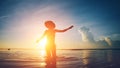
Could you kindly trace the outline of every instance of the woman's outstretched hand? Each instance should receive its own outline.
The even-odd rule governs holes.
[[[66,31],[74,27],[72,26],[74,25],[71,26],[64,30]]]
[[[68,28],[69,29],[73,28],[73,27],[73,25]]]

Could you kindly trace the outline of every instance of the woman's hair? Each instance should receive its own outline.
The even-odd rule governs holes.
[[[50,20],[46,21],[45,22],[45,26],[49,29],[54,29],[56,27],[54,22]]]

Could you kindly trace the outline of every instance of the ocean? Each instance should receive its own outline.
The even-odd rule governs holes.
[[[82,50],[74,50],[70,49],[64,50],[60,49],[62,50],[57,50],[57,55],[56,64],[55,66],[49,65],[45,62],[45,51],[43,50],[1,50],[0,53],[0,68],[120,68],[119,66],[120,64],[120,50],[86,50],[88,49]]]

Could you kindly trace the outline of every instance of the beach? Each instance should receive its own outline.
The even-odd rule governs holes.
[[[86,50],[88,49],[84,50],[73,50],[67,49],[69,50],[57,50],[57,55],[56,64],[48,64],[45,62],[45,58],[46,58],[43,51],[42,50],[38,51],[32,50],[1,50],[0,53],[0,68],[119,68],[120,62],[120,50]]]

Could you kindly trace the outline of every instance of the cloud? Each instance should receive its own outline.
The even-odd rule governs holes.
[[[79,33],[81,34],[83,43],[87,46],[89,45],[89,47],[99,47],[99,48],[104,47],[120,47],[117,45],[120,45],[119,35],[120,36],[119,34],[114,34],[110,36],[103,36],[102,39],[95,40],[94,37],[93,33],[94,34],[95,33],[90,32],[90,29],[87,27],[84,26],[79,29]],[[91,46],[91,45],[92,45],[93,46]]]
[[[94,43],[95,42],[93,34],[90,32],[90,29],[84,26],[80,28],[79,31],[82,37],[82,41],[87,42]]]
[[[105,41],[109,44],[108,45],[112,46],[112,41],[110,37],[105,37]]]
[[[6,18],[10,16],[5,15],[7,16],[0,16],[0,19]]]
[[[109,36],[112,40],[117,40],[115,41],[120,40],[120,34],[111,34],[113,35]]]

